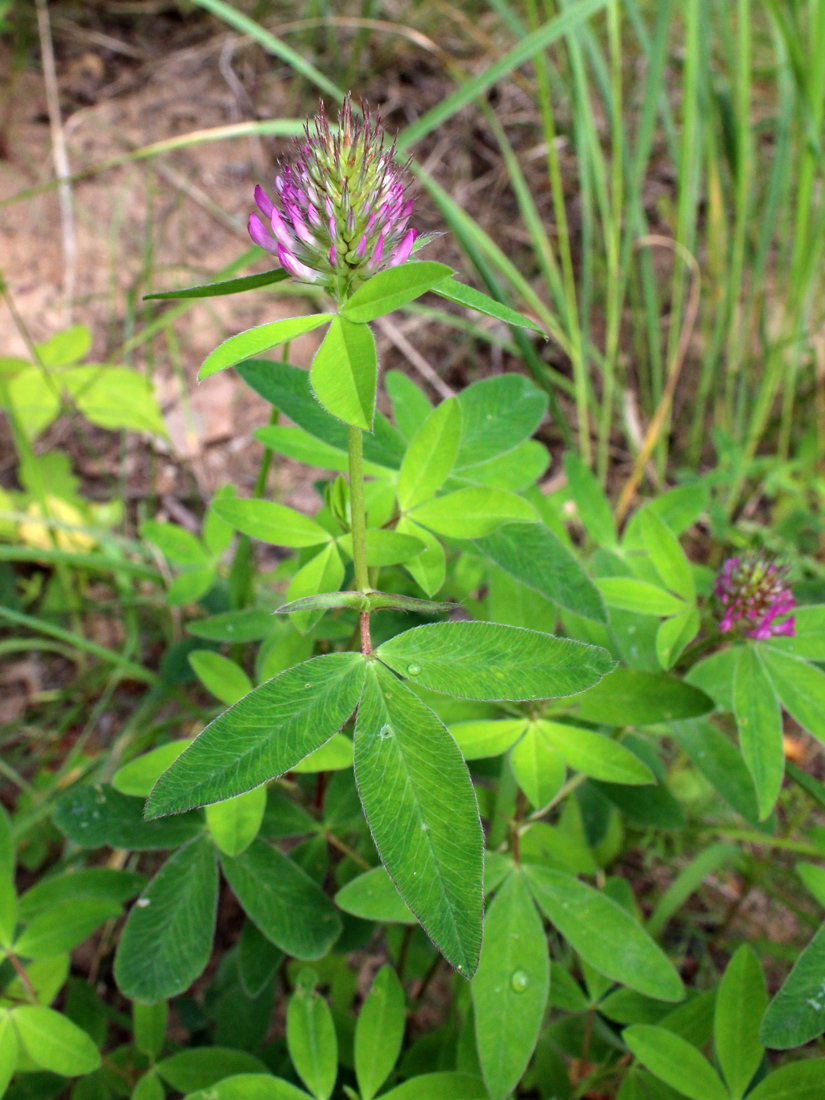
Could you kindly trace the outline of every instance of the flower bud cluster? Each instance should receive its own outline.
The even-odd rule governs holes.
[[[353,116],[351,96],[347,97],[338,118],[337,132],[331,132],[322,104],[312,130],[307,123],[304,136],[297,142],[293,158],[280,166],[275,181],[275,201],[258,185],[254,196],[262,216],[251,214],[248,230],[253,241],[277,257],[283,269],[302,282],[323,285],[339,302],[376,271],[403,263],[409,258],[418,233],[409,224],[413,203],[404,197],[410,174],[395,162],[395,147],[384,149],[384,132],[379,115],[373,122],[368,107],[362,103],[360,116]]]
[[[793,610],[795,603],[791,589],[787,582],[787,570],[762,553],[752,553],[730,558],[724,564],[716,580],[715,595],[721,607],[720,631],[726,633],[737,628],[748,637],[758,640],[766,640],[773,636],[793,637],[795,630],[794,617],[784,618]]]

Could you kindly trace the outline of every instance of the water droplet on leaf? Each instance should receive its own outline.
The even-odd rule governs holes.
[[[530,983],[530,979],[527,973],[522,970],[516,970],[511,977],[511,987],[515,993],[522,993],[526,991]]]
[[[388,724],[384,724],[381,728],[379,732],[379,738],[385,739],[391,737],[393,732],[391,728]]]
[[[407,671],[408,675],[415,676],[419,674],[421,670],[418,664],[413,663],[407,666]]]

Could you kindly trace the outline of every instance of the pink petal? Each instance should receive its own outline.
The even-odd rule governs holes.
[[[277,250],[275,242],[257,215],[253,213],[250,216],[248,222],[248,229],[249,235],[253,242],[269,252],[274,254]]]
[[[278,257],[282,266],[290,275],[307,282],[314,282],[318,281],[318,274],[311,269],[296,258],[293,253],[286,248],[279,242],[277,248]]]
[[[409,257],[412,251],[413,245],[417,236],[417,230],[413,228],[407,231],[401,242],[395,250],[389,262],[389,266],[397,266],[405,262]]]
[[[260,185],[256,185],[254,193],[255,200],[261,212],[266,218],[270,218],[273,207],[273,203],[267,194]]]

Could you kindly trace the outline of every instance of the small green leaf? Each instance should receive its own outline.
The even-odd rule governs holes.
[[[412,262],[381,271],[362,284],[342,306],[342,315],[352,322],[365,323],[374,320],[416,299],[452,274],[451,269],[444,264],[433,262]]]
[[[165,1091],[159,1077],[154,1069],[154,1067],[140,1077],[131,1094],[131,1100],[165,1100]]]
[[[200,369],[198,379],[202,380],[227,367],[231,366],[271,348],[289,342],[297,337],[331,321],[334,315],[327,313],[313,315],[282,320],[258,326],[232,337],[225,341],[207,357]]]
[[[274,502],[257,499],[223,498],[213,504],[216,514],[241,533],[268,543],[297,548],[309,547],[328,542],[332,536],[315,521],[292,509]]]
[[[126,796],[105,785],[78,785],[65,793],[59,800],[51,816],[58,829],[83,848],[98,848],[104,845],[138,851],[175,848],[190,841],[202,832],[202,819],[200,814],[188,814],[164,821],[150,822],[144,821],[142,800]]]
[[[672,668],[685,648],[693,639],[699,631],[701,625],[698,610],[692,603],[679,614],[662,621],[659,625],[656,636],[656,652],[659,663],[664,670]]]
[[[383,667],[374,662],[370,665],[357,718],[355,740],[355,773],[364,810],[382,861],[405,901],[449,962],[467,979],[475,972],[481,943],[483,844],[476,800],[467,767],[456,744],[434,713]]]
[[[689,602],[695,601],[696,595],[692,569],[689,561],[676,536],[666,522],[650,508],[644,508],[641,513],[641,530],[646,549],[665,587]]]
[[[115,979],[124,996],[149,1004],[174,996],[185,991],[206,967],[212,948],[218,897],[218,878],[215,848],[209,838],[203,837],[178,850],[161,868],[133,906],[123,930],[115,959]]]
[[[531,504],[522,497],[508,491],[486,487],[474,487],[457,490],[420,505],[410,511],[409,516],[413,521],[445,537],[475,539],[489,535],[499,527],[511,523],[538,522],[539,516]]]
[[[330,542],[295,573],[290,582],[287,594],[288,601],[293,602],[314,595],[339,589],[344,580],[345,570],[336,542]],[[312,628],[321,616],[322,612],[296,612],[292,620],[293,624],[298,631],[305,634]]]
[[[452,470],[458,451],[461,432],[461,414],[460,405],[456,397],[444,401],[430,413],[410,443],[399,473],[398,488],[398,502],[402,511],[406,511],[426,501],[441,488]]]
[[[535,432],[544,417],[548,402],[547,394],[521,374],[507,373],[475,382],[463,389],[458,396],[462,415],[462,432],[456,471],[482,463],[512,450]]]
[[[482,720],[461,722],[450,726],[450,731],[467,761],[500,755],[513,745],[525,730],[526,719],[510,719]]]
[[[168,1020],[168,1002],[164,1000],[150,1005],[133,1002],[133,1028],[136,1047],[154,1061],[160,1053],[164,1045]]]
[[[158,781],[148,801],[146,812],[149,819],[245,793],[285,772],[333,736],[354,711],[364,682],[365,666],[362,655],[354,653],[332,653],[300,664],[258,687],[209,725]]]
[[[7,393],[17,421],[30,439],[35,439],[58,415],[61,409],[61,395],[59,386],[39,367],[30,366],[15,375],[7,385]]]
[[[368,566],[384,567],[408,562],[425,552],[425,543],[417,536],[395,530],[367,528],[366,535],[366,557]],[[348,533],[337,540],[339,545],[351,559],[353,555],[352,546],[352,536]]]
[[[121,794],[146,799],[159,778],[192,742],[192,737],[166,743],[138,757],[119,769],[112,778],[112,787]]]
[[[93,340],[91,330],[84,324],[75,324],[64,329],[45,341],[35,345],[40,362],[48,368],[62,367],[77,363],[86,356],[91,349]]]
[[[202,1089],[220,1087],[224,1078],[233,1078],[237,1075],[262,1074],[269,1071],[261,1061],[245,1051],[217,1046],[200,1046],[180,1051],[156,1064],[155,1071],[177,1092],[186,1094]]]
[[[433,1072],[415,1076],[382,1094],[381,1100],[488,1100],[489,1095],[484,1084],[480,1078],[469,1074],[456,1072]]]
[[[194,650],[187,655],[189,663],[201,683],[217,698],[227,706],[232,706],[252,690],[252,683],[241,667],[234,661],[211,650]]]
[[[757,795],[760,820],[764,820],[772,811],[780,791],[784,775],[784,755],[781,712],[777,698],[756,647],[748,646],[741,650],[734,675],[733,694],[734,709],[742,754],[750,772]]]
[[[634,669],[618,668],[598,684],[571,701],[571,715],[585,721],[608,725],[651,725],[672,720],[698,717],[714,709],[712,700],[699,689],[668,675]]]
[[[600,624],[608,621],[607,612],[601,595],[576,558],[546,525],[514,523],[500,528],[491,535],[475,541],[474,545],[480,553],[516,580],[559,606]]]
[[[234,1074],[228,1077],[221,1075],[210,1088],[195,1092],[190,1092],[185,1100],[308,1100],[308,1093],[283,1078],[273,1076],[268,1072]],[[208,1052],[210,1048],[199,1048]]]
[[[628,577],[599,577],[595,582],[608,606],[640,614],[662,616],[676,615],[685,610],[685,604],[683,600],[671,594],[664,589],[648,582]]]
[[[58,955],[72,950],[85,940],[107,920],[120,915],[122,911],[120,903],[116,900],[96,898],[70,901],[57,905],[37,915],[28,925],[14,944],[15,953],[25,958],[35,959]]]
[[[17,1066],[19,1044],[13,1014],[4,1011],[0,1018],[0,1096],[4,1095]]]
[[[693,1045],[665,1028],[652,1025],[638,1024],[624,1030],[623,1039],[634,1055],[658,1078],[692,1100],[729,1100],[727,1091],[712,1066]]]
[[[323,407],[334,416],[350,425],[371,432],[373,428],[377,379],[377,356],[374,338],[368,326],[354,323],[340,315],[334,318],[326,335],[312,362],[310,380],[313,391]]]
[[[145,877],[137,873],[98,867],[81,870],[75,870],[41,879],[19,899],[18,916],[21,921],[29,921],[55,906],[65,903],[74,903],[88,899],[106,900],[122,904],[139,892],[146,882]]]
[[[267,939],[251,919],[247,919],[244,924],[239,942],[238,959],[238,971],[242,987],[249,998],[257,998],[271,982],[284,957],[284,953]]]
[[[330,740],[306,757],[291,770],[299,774],[312,774],[322,771],[337,771],[352,767],[353,761],[353,744],[349,737],[338,732]]]
[[[821,1100],[825,1086],[825,1058],[812,1058],[781,1066],[758,1084],[748,1095],[748,1100]]]
[[[490,316],[514,326],[528,328],[544,335],[544,330],[537,324],[528,318],[474,288],[460,282],[452,277],[448,277],[432,288],[435,293],[444,298],[457,304],[465,306],[484,315]]]
[[[337,1078],[337,1040],[333,1018],[326,1000],[317,992],[307,979],[311,971],[303,970],[299,976],[296,991],[288,1002],[286,1034],[288,1050],[296,1071],[316,1100],[329,1100]]]
[[[514,747],[511,756],[511,767],[519,786],[535,809],[541,809],[551,801],[561,788],[564,781],[566,772],[564,759],[542,734],[541,730],[537,723],[530,723],[524,735]]]
[[[675,968],[648,934],[626,910],[604,893],[582,883],[570,876],[535,864],[525,864],[524,873],[534,897],[548,919],[569,942],[582,958],[602,974],[637,991],[660,1000],[677,1001],[684,997],[684,989]]]
[[[354,1043],[354,1055],[355,1069],[361,1100],[371,1100],[390,1074],[400,1053],[406,1024],[404,990],[394,968],[385,964],[375,976],[369,993],[363,1004],[356,1025]]]
[[[398,370],[389,370],[384,377],[384,384],[392,406],[393,418],[398,430],[407,442],[411,440],[432,411],[433,407],[428,397],[407,375]]]
[[[0,870],[0,948],[9,948],[13,942],[18,910],[16,890],[12,876]]]
[[[610,505],[596,478],[575,452],[569,451],[564,455],[564,468],[572,498],[575,503],[578,517],[585,529],[597,546],[607,549],[614,549],[617,545],[617,535],[616,526]]]
[[[771,647],[782,650],[796,657],[819,662],[825,661],[825,604],[797,606],[794,611],[794,636],[789,638],[775,637],[770,640]]]
[[[29,1057],[40,1068],[65,1076],[78,1076],[90,1073],[97,1069],[101,1060],[96,1046],[88,1034],[62,1014],[43,1006],[22,1006],[15,1009],[12,1014],[20,1041]]]
[[[209,558],[203,546],[195,536],[183,528],[173,524],[149,520],[142,523],[141,530],[142,537],[155,545],[171,563],[181,566],[202,566],[208,564]]]
[[[240,644],[264,639],[273,632],[275,625],[271,613],[263,608],[250,608],[242,610],[225,612],[187,623],[186,628],[188,634],[201,639],[219,642],[236,643]]]
[[[237,856],[249,846],[258,834],[266,807],[267,797],[266,788],[262,786],[222,802],[216,803],[206,807],[206,820],[209,831],[220,851],[224,854],[231,857]]]
[[[289,278],[289,274],[281,267],[261,273],[209,284],[202,284],[170,291],[153,293],[143,296],[143,300],[161,300],[201,298],[230,295],[280,282]]]
[[[804,862],[798,862],[795,868],[800,878],[808,890],[821,906],[825,907],[825,869],[815,864]]]
[[[361,919],[389,923],[416,924],[416,918],[410,911],[384,867],[378,866],[357,876],[345,885],[335,896],[335,902],[342,910]]]
[[[765,643],[760,643],[758,648],[764,666],[782,705],[801,726],[819,740],[825,743],[825,672],[803,660],[780,651]]]
[[[259,837],[240,855],[234,858],[223,857],[221,862],[226,878],[245,911],[269,941],[293,957],[313,960],[323,957],[341,933],[341,921],[336,909],[316,883],[293,861]]]
[[[249,386],[304,431],[346,454],[348,446],[346,425],[322,408],[311,389],[308,371],[283,362],[264,360],[251,360],[239,366],[238,373]],[[400,467],[405,448],[404,440],[400,432],[393,428],[381,413],[376,412],[373,434],[364,436],[364,461],[375,463],[387,469],[396,470]]]
[[[540,719],[538,725],[546,739],[563,757],[570,767],[592,778],[617,783],[636,785],[655,783],[655,777],[646,764],[620,743],[590,729]]]
[[[421,626],[397,635],[377,649],[377,657],[399,674],[414,680],[422,686],[447,695],[485,700],[513,699],[518,700],[538,699],[572,695],[596,683],[614,667],[613,658],[604,650],[574,641],[520,628],[476,621],[441,623]]]
[[[491,903],[485,917],[484,940],[478,969],[472,983],[472,992],[478,1053],[485,1081],[492,1100],[503,1100],[519,1082],[533,1054],[545,1013],[550,984],[550,972],[547,944],[542,923],[521,874],[517,871],[508,878]]]
[[[402,516],[398,523],[396,530],[400,533],[411,535],[421,539],[426,548],[421,555],[406,562],[404,567],[414,580],[429,597],[435,595],[443,585],[446,577],[446,556],[442,544],[436,535],[407,518]]]
[[[823,925],[800,955],[779,991],[771,1002],[763,1019],[759,1036],[762,1043],[771,1049],[784,1050],[803,1046],[821,1035],[825,1028],[825,929]]]
[[[715,1007],[714,1039],[717,1058],[733,1100],[741,1100],[761,1063],[764,1052],[759,1036],[760,1024],[768,1002],[765,981],[759,961],[751,947],[743,943],[729,961],[717,993]]]
[[[184,606],[198,601],[209,592],[216,580],[216,573],[212,564],[205,567],[189,570],[178,575],[169,586],[166,595],[166,601],[171,606]]]
[[[61,380],[78,408],[89,421],[107,430],[124,429],[166,435],[166,429],[152,385],[149,380],[135,370],[123,367],[107,367],[94,365],[75,368],[63,374]]]

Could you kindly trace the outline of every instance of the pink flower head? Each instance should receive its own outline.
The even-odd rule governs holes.
[[[725,562],[717,577],[714,592],[721,609],[720,631],[725,634],[735,629],[754,640],[766,640],[773,636],[794,636],[795,622],[793,616],[787,617],[795,605],[793,594],[787,582],[787,569],[763,553],[750,553],[730,558]]]
[[[275,202],[259,185],[255,189],[255,200],[264,220],[254,213],[248,222],[251,239],[270,253],[277,253],[284,269],[297,280],[324,285],[340,301],[378,270],[408,261],[419,232],[408,227],[414,203],[404,195],[410,178],[406,168],[395,163],[395,145],[387,150],[380,116],[372,119],[368,107],[362,103],[360,115],[353,115],[351,95],[347,97],[338,118],[337,132],[330,129],[322,104],[311,128],[308,122],[303,138],[295,143],[290,161],[281,165],[275,178]]]

